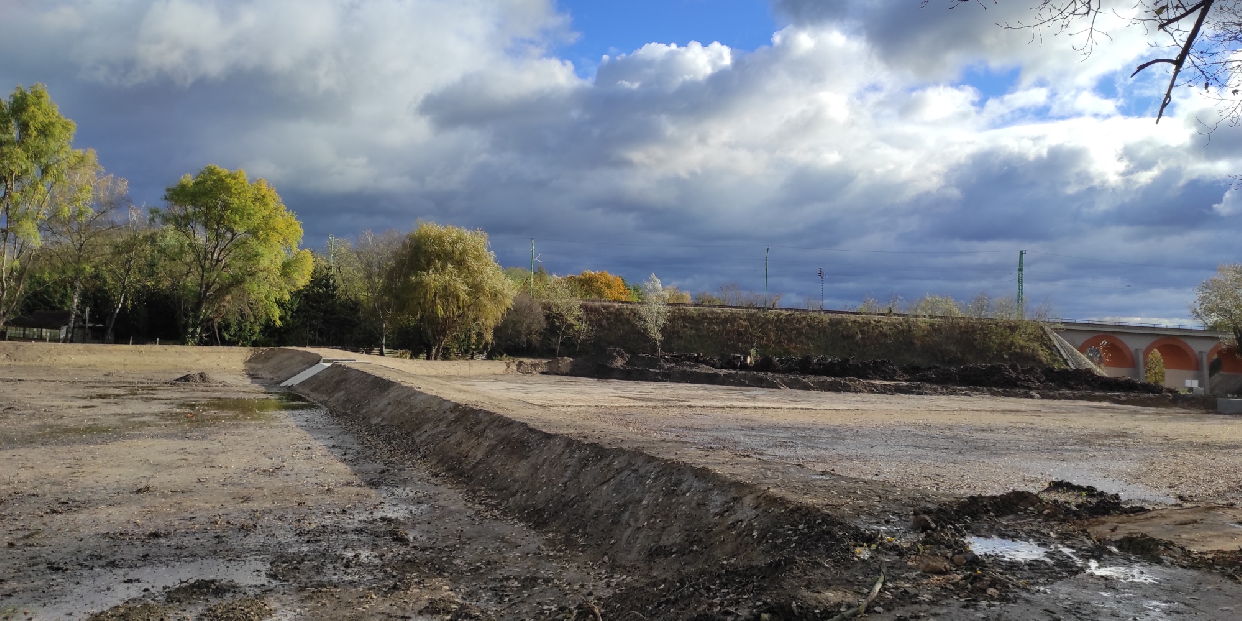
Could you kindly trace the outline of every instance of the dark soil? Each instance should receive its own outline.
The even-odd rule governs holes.
[[[171,381],[174,383],[199,384],[209,384],[214,383],[213,379],[205,372],[188,373]]]
[[[749,355],[736,354],[717,358],[693,354],[683,355],[667,354],[658,359],[648,355],[629,356],[627,365],[642,368],[656,368],[693,366],[717,369],[870,380],[925,383],[929,384],[1009,389],[1090,391],[1161,394],[1170,390],[1158,385],[1126,378],[1101,376],[1087,370],[1029,366],[1025,367],[1015,364],[975,364],[956,366],[899,365],[887,360],[854,360],[849,358],[803,357],[774,358],[769,356],[752,359]],[[619,352],[609,352],[610,360],[617,360]]]

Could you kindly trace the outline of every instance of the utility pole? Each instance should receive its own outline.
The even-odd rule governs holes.
[[[818,269],[818,275],[821,281],[821,306],[819,310],[824,311],[824,271],[822,267]]]
[[[330,234],[328,237],[328,246],[329,262],[330,266],[335,266],[334,259],[334,235]]]
[[[533,300],[535,296],[534,288],[535,272],[535,239],[531,237],[531,251],[530,284],[530,295]]]
[[[1024,293],[1023,289],[1024,271],[1023,261],[1026,250],[1020,250],[1019,255],[1017,282],[1017,311],[1019,319],[1024,319]]]
[[[767,246],[765,250],[765,311],[770,307],[770,301],[768,283],[768,274],[769,270],[768,268],[769,262],[770,246]]]

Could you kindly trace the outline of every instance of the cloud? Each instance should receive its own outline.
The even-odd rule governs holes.
[[[368,228],[406,228],[418,217],[487,228],[503,261],[524,263],[532,235],[553,270],[610,269],[638,279],[653,271],[684,288],[713,288],[729,280],[760,289],[765,246],[772,245],[770,287],[795,294],[817,288],[816,267],[832,274],[830,300],[859,302],[863,294],[1008,292],[1017,249],[1035,250],[1027,288],[1053,295],[1068,315],[1184,315],[1186,292],[1206,273],[1125,269],[1124,263],[1212,267],[1233,242],[1227,234],[1239,209],[1227,182],[1242,153],[1238,132],[1223,129],[1206,140],[1196,119],[1212,108],[1202,95],[1179,92],[1170,120],[1159,124],[1123,113],[1153,85],[1119,79],[1147,49],[1143,38],[1124,28],[1086,60],[1060,39],[1031,44],[1029,34],[994,25],[1026,15],[1013,5],[920,8],[894,2],[775,2],[785,24],[765,47],[743,53],[712,42],[680,46],[659,42],[601,59],[593,79],[583,79],[551,50],[575,33],[550,0],[461,1],[435,0],[116,0],[109,2],[19,2],[0,26],[0,77],[9,82],[48,82],[57,101],[80,124],[79,143],[98,148],[103,162],[151,202],[180,175],[214,162],[268,178],[305,221],[310,239]],[[991,96],[961,78],[975,66],[1021,69],[1009,91]],[[1057,255],[1095,257],[1118,263],[1084,262]],[[842,249],[924,254],[842,253]]]

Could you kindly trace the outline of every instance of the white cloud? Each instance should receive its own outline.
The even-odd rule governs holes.
[[[406,226],[417,217],[440,218],[522,236],[539,232],[585,240],[661,240],[671,247],[741,240],[761,245],[778,239],[796,247],[858,246],[942,250],[1005,250],[1033,245],[1093,256],[1143,257],[1144,244],[1177,242],[1199,250],[1233,242],[1210,223],[1239,209],[1221,182],[1242,157],[1242,140],[1226,134],[1208,151],[1192,118],[1209,103],[1200,95],[1179,93],[1170,123],[1122,115],[1126,98],[1151,86],[1142,81],[1112,93],[1096,86],[1119,76],[1147,51],[1144,38],[1124,29],[1086,61],[1059,40],[1030,44],[1029,34],[999,29],[993,22],[1021,14],[1007,4],[998,12],[885,3],[779,3],[791,20],[766,47],[744,54],[717,43],[680,46],[656,42],[603,60],[591,82],[549,51],[574,34],[550,0],[103,0],[20,4],[0,26],[0,56],[14,60],[0,74],[63,83],[82,124],[124,126],[97,145],[106,164],[124,176],[161,175],[165,183],[208,162],[249,169],[298,199],[309,226],[349,235],[343,228]],[[1021,68],[1010,92],[991,97],[957,80],[967,68],[981,66]],[[694,271],[704,282],[729,280],[730,253]],[[933,285],[965,264],[944,257],[925,261]],[[901,286],[904,281],[883,270],[865,285]],[[1046,277],[1074,279],[1074,266],[1060,265]],[[987,287],[1002,271],[959,286]]]

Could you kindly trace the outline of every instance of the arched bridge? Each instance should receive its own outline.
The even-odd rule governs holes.
[[[1065,322],[1056,329],[1057,334],[1098,363],[1108,375],[1141,378],[1145,377],[1145,365],[1153,351],[1159,351],[1166,369],[1164,384],[1169,387],[1184,388],[1187,380],[1199,380],[1199,386],[1208,388],[1212,394],[1234,394],[1242,391],[1242,359],[1235,351],[1223,347],[1220,340],[1228,334],[1213,330],[1080,322]]]

